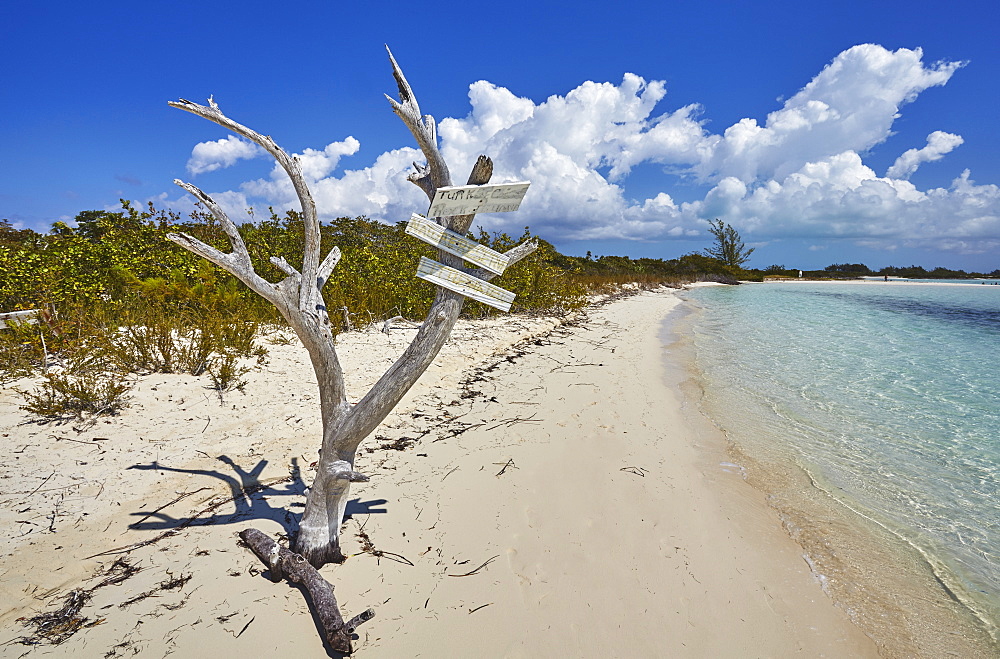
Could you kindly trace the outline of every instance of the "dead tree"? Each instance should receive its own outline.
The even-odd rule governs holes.
[[[463,306],[464,296],[438,286],[435,299],[423,324],[405,351],[356,405],[348,403],[342,369],[335,350],[333,335],[322,290],[342,254],[336,246],[324,256],[320,252],[320,226],[317,210],[298,163],[272,140],[225,116],[211,97],[206,107],[183,99],[168,104],[212,121],[257,144],[270,153],[289,176],[301,206],[305,230],[303,261],[299,270],[279,256],[270,260],[288,276],[275,284],[257,275],[239,230],[216,202],[195,186],[178,180],[174,182],[197,198],[220,223],[230,240],[232,251],[226,254],[184,233],[170,233],[167,238],[229,272],[275,306],[296,333],[309,354],[318,381],[323,431],[320,459],[293,548],[316,567],[343,560],[339,538],[351,483],[369,480],[353,468],[359,444],[379,425],[436,357],[455,324]],[[407,177],[432,199],[436,189],[452,185],[451,174],[438,146],[435,121],[431,115],[421,115],[415,95],[390,51],[389,57],[399,92],[399,101],[387,96],[393,110],[411,131],[427,161],[425,165],[414,163],[415,171]],[[471,185],[486,184],[491,177],[493,166],[489,157],[480,156],[467,181]],[[463,270],[485,281],[495,277],[490,271],[465,269],[461,259],[439,250],[438,259],[446,265]],[[440,225],[465,235],[475,214],[435,218]],[[525,242],[505,253],[514,264],[538,248],[535,242]]]

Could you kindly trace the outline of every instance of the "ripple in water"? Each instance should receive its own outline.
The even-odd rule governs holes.
[[[1000,356],[1000,287],[883,286],[793,283],[701,288],[686,293],[702,309],[694,321],[696,363],[704,378],[707,411],[742,452],[783,455],[807,471],[814,484],[863,517],[890,531],[920,552],[949,596],[972,610],[995,640],[1000,618]]]

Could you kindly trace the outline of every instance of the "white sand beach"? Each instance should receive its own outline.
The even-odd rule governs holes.
[[[662,289],[618,299],[566,319],[509,317],[488,321],[462,321],[434,365],[363,447],[356,467],[372,479],[354,487],[344,531],[347,562],[322,568],[347,618],[371,606],[377,616],[358,629],[355,657],[716,657],[743,656],[876,657],[879,649],[823,591],[819,582],[761,494],[745,483],[719,435],[693,413],[678,389],[684,373],[669,368],[661,322],[680,302],[672,290]],[[173,375],[139,377],[129,409],[94,424],[29,424],[12,389],[0,389],[0,424],[6,448],[0,467],[0,656],[203,657],[226,655],[328,656],[301,590],[263,577],[263,566],[235,535],[251,525],[275,536],[293,531],[319,443],[320,425],[314,377],[301,346],[269,345],[270,363],[250,376],[245,393],[231,392],[220,400],[203,379]],[[404,347],[413,329],[342,334],[337,347],[354,396],[359,398]],[[21,619],[57,609],[73,589],[92,589],[80,613],[88,622],[59,645],[24,646],[17,639],[31,635]],[[98,587],[119,558],[139,570],[126,579]]]

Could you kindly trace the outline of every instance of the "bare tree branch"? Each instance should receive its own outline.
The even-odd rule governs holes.
[[[242,254],[235,243],[233,253],[226,254],[185,233],[168,233],[166,237],[173,242],[217,265],[235,276],[246,284],[252,290],[277,306],[279,297],[280,286],[269,282],[258,276],[253,268],[241,239],[238,244],[242,247]]]
[[[226,254],[185,233],[168,233],[167,238],[172,241],[188,250],[217,265],[230,273],[241,270],[240,265],[231,254]]]
[[[539,245],[536,240],[529,240],[505,252],[504,255],[509,257],[510,261],[510,266],[525,258],[538,249]],[[481,268],[462,268],[462,271],[474,277],[487,281],[494,279],[500,275]]]
[[[296,332],[308,351],[317,375],[324,424],[335,424],[347,411],[343,374],[333,344],[332,330],[320,290],[319,261],[320,229],[315,206],[297,161],[289,156],[271,139],[226,117],[211,98],[207,107],[182,99],[170,105],[208,119],[261,146],[276,159],[289,176],[303,206],[305,245],[302,274],[280,257],[271,260],[290,277],[277,284],[267,282],[256,273],[238,231],[219,206],[207,194],[188,184],[181,185],[204,203],[223,225],[233,247],[233,254],[224,254],[194,238],[180,233],[167,235],[171,240],[227,270],[275,306]],[[337,261],[339,250],[333,250],[324,261],[324,283]]]
[[[428,163],[431,187],[418,184],[432,198],[434,189],[451,185],[451,177],[446,162],[437,147],[436,125],[432,117],[422,117],[415,95],[392,54],[390,49],[386,46],[399,92],[400,100],[398,101],[386,95],[394,111],[404,122],[415,138]]]
[[[407,180],[417,185],[425,192],[429,199],[433,199],[436,189],[431,179],[430,167],[414,162],[413,165],[415,171],[407,176]]]
[[[288,263],[284,257],[278,256],[272,256],[269,260],[270,262],[288,275],[292,277],[301,284],[301,273]]]
[[[333,247],[328,253],[319,267],[317,275],[317,288],[321,290],[329,278],[341,257],[341,250],[337,247]]]
[[[197,198],[212,214],[219,221],[230,240],[235,254],[241,259],[245,257],[249,264],[249,256],[243,240],[236,226],[220,206],[208,195],[192,184],[175,179],[174,183]]]
[[[320,238],[318,217],[314,201],[302,174],[300,166],[296,158],[291,157],[269,136],[264,136],[226,116],[211,97],[206,107],[184,99],[168,104],[214,122],[259,145],[271,155],[285,171],[291,180],[302,209],[304,223],[305,247],[303,257],[302,282],[315,282],[319,264]],[[301,286],[299,305],[302,310],[315,313],[318,294],[314,286]]]
[[[352,651],[351,635],[360,624],[374,617],[374,611],[369,609],[345,622],[340,611],[334,592],[334,587],[328,582],[302,557],[277,544],[273,539],[257,529],[249,528],[239,532],[241,538],[253,552],[269,569],[272,580],[276,582],[284,578],[292,582],[301,584],[306,591],[322,627],[325,639],[333,650],[349,655]]]

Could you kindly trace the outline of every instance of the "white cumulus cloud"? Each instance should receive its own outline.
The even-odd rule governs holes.
[[[192,154],[186,165],[188,172],[194,175],[213,171],[231,166],[241,159],[249,159],[266,155],[262,148],[253,143],[235,136],[230,136],[219,140],[199,143],[192,150]]]
[[[923,64],[921,49],[900,49],[894,52],[877,45],[867,44],[853,47],[841,53],[801,90],[785,102],[782,108],[769,114],[764,125],[760,127],[754,119],[746,118],[728,128],[714,145],[711,154],[696,166],[704,178],[734,176],[745,182],[783,178],[803,165],[846,150],[862,153],[887,139],[903,105],[914,100],[919,93],[931,87],[945,84],[962,64],[957,62],[938,63],[928,67]]]
[[[968,251],[1000,242],[1000,195],[996,186],[975,184],[967,172],[948,187],[920,190],[907,179],[921,163],[940,159],[963,142],[960,136],[936,130],[928,136],[926,146],[906,152],[880,177],[865,162],[868,153],[892,135],[892,128],[903,107],[929,88],[946,84],[962,62],[924,63],[921,49],[890,50],[868,43],[846,49],[762,121],[747,117],[713,134],[701,117],[710,110],[694,104],[666,110],[667,85],[626,72],[619,83],[586,81],[568,92],[537,102],[484,80],[469,85],[470,111],[463,117],[444,117],[438,122],[441,148],[456,182],[462,182],[479,154],[490,154],[495,164],[493,182],[528,180],[532,184],[519,212],[480,216],[485,228],[518,233],[524,225],[552,240],[624,238],[654,240],[704,235],[705,220],[719,217],[740,229],[749,242],[799,236],[821,245],[823,239],[846,239],[885,246],[933,244],[941,248]],[[345,158],[359,153],[360,141],[351,136],[320,149],[306,149],[298,156],[323,218],[363,214],[392,223],[427,209],[427,198],[405,178],[413,162],[424,160],[416,148],[402,147],[380,154],[374,161],[342,169]],[[247,181],[225,198],[230,205],[298,207],[285,173],[275,168],[267,178]],[[195,173],[228,166],[240,158],[257,156],[255,148],[236,138],[196,145],[189,168]],[[631,178],[642,165],[646,194],[635,197],[629,193]],[[660,182],[650,184],[650,170],[662,172]],[[707,191],[691,201],[691,186]],[[675,201],[681,191],[689,201]]]
[[[935,161],[940,159],[962,144],[964,140],[961,136],[941,131],[935,131],[928,136],[926,146],[920,149],[910,149],[903,153],[887,171],[886,176],[891,178],[908,179],[922,163]]]

